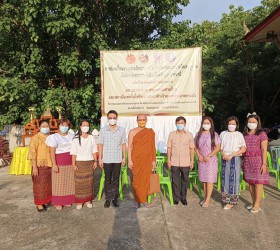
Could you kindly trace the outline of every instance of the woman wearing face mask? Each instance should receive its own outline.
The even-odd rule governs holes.
[[[244,137],[246,142],[247,148],[244,159],[244,177],[245,181],[249,184],[250,191],[252,198],[252,205],[247,207],[248,210],[251,210],[252,213],[257,213],[261,210],[260,205],[262,194],[263,188],[263,184],[269,184],[269,174],[267,164],[267,154],[268,138],[265,132],[262,131],[260,117],[254,113],[248,115],[247,120],[247,125],[244,130]]]
[[[94,181],[94,170],[97,166],[96,157],[97,147],[93,136],[89,133],[90,125],[88,120],[84,120],[80,123],[78,131],[73,140],[71,146],[70,154],[72,155],[72,166],[75,173],[75,201],[77,204],[77,209],[81,209],[84,202],[88,208],[92,208],[93,193]]]
[[[37,206],[37,211],[40,212],[45,211],[52,200],[52,188],[51,171],[52,163],[50,155],[49,148],[45,142],[50,130],[48,122],[44,120],[39,122],[40,132],[33,136],[30,142],[29,148],[28,159],[31,160],[32,168],[32,176],[33,186],[34,202]]]
[[[70,206],[74,203],[75,199],[75,188],[74,173],[72,169],[72,158],[70,154],[71,143],[74,136],[73,134],[68,133],[71,124],[68,119],[62,119],[58,121],[59,127],[59,132],[54,134],[47,137],[46,144],[50,147],[50,151],[52,163],[52,204],[57,208],[55,209],[61,210],[63,206]]]
[[[220,136],[221,140],[222,167],[222,189],[221,187],[222,195],[222,200],[225,205],[223,209],[228,210],[238,204],[239,196],[240,177],[241,171],[241,156],[246,150],[246,146],[243,135],[238,130],[239,126],[239,122],[236,116],[232,116],[227,119],[227,124],[228,130],[222,132]]]
[[[200,129],[195,138],[196,153],[198,158],[198,167],[199,181],[203,183],[204,196],[204,200],[200,204],[203,208],[209,207],[211,201],[211,197],[213,190],[214,185],[217,181],[218,165],[218,160],[216,155],[218,151],[219,153],[221,141],[218,135],[215,131],[213,121],[211,117],[206,116],[202,120]]]

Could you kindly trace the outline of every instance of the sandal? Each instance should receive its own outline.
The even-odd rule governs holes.
[[[38,212],[42,212],[46,211],[46,209],[43,205],[42,208],[39,208],[38,206],[36,207]]]
[[[80,210],[81,208],[82,210],[83,205],[81,204],[77,204],[76,209]]]
[[[142,205],[147,208],[152,208],[153,206],[153,204],[145,203],[142,204]]]
[[[202,206],[205,201],[205,199],[204,199],[198,203],[200,204],[198,205],[201,205]]]
[[[92,203],[88,202],[86,204],[87,208],[92,208],[93,207]]]
[[[235,205],[228,204],[224,206],[223,209],[225,210],[229,210],[233,208],[234,206]]]
[[[251,213],[257,213],[262,210],[261,209],[260,206],[258,209],[254,208],[252,208]]]
[[[205,202],[202,204],[202,208],[207,208],[211,205],[209,204],[211,203],[207,204]]]
[[[140,204],[136,202],[133,202],[132,207],[133,208],[138,209],[140,206]]]
[[[58,210],[62,210],[62,206],[56,206],[54,207]]]

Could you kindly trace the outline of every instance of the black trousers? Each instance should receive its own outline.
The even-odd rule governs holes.
[[[112,200],[118,198],[119,194],[119,180],[121,165],[121,163],[104,163],[103,166],[105,174],[105,183],[104,187],[105,195],[106,200]]]
[[[178,202],[181,200],[185,200],[186,198],[189,181],[189,167],[181,167],[173,166],[171,167],[172,177],[172,186],[174,201]]]

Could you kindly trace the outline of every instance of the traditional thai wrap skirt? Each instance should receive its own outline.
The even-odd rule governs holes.
[[[231,161],[227,161],[223,160],[222,163],[222,189],[221,187],[222,195],[222,199],[223,203],[228,204],[236,205],[238,203],[239,195],[240,178],[241,170],[241,158],[238,156],[232,158]]]
[[[78,170],[75,174],[75,202],[78,203],[82,203],[91,202],[93,199],[94,178],[94,176],[93,165],[94,161],[77,161],[76,164]]]
[[[47,166],[39,166],[38,169],[38,176],[32,176],[33,185],[34,203],[37,205],[42,205],[50,203],[52,200],[52,168]]]
[[[60,171],[57,173],[52,172],[52,204],[55,205],[61,205],[61,206],[74,204],[75,200],[75,185],[74,172],[72,168],[72,160],[71,156],[69,152],[65,153],[59,154],[56,154],[56,162]]]

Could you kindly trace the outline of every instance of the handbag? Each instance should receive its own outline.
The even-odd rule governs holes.
[[[159,175],[156,171],[152,171],[152,173],[150,179],[150,184],[148,192],[149,196],[150,194],[159,193],[160,191],[160,186]]]

